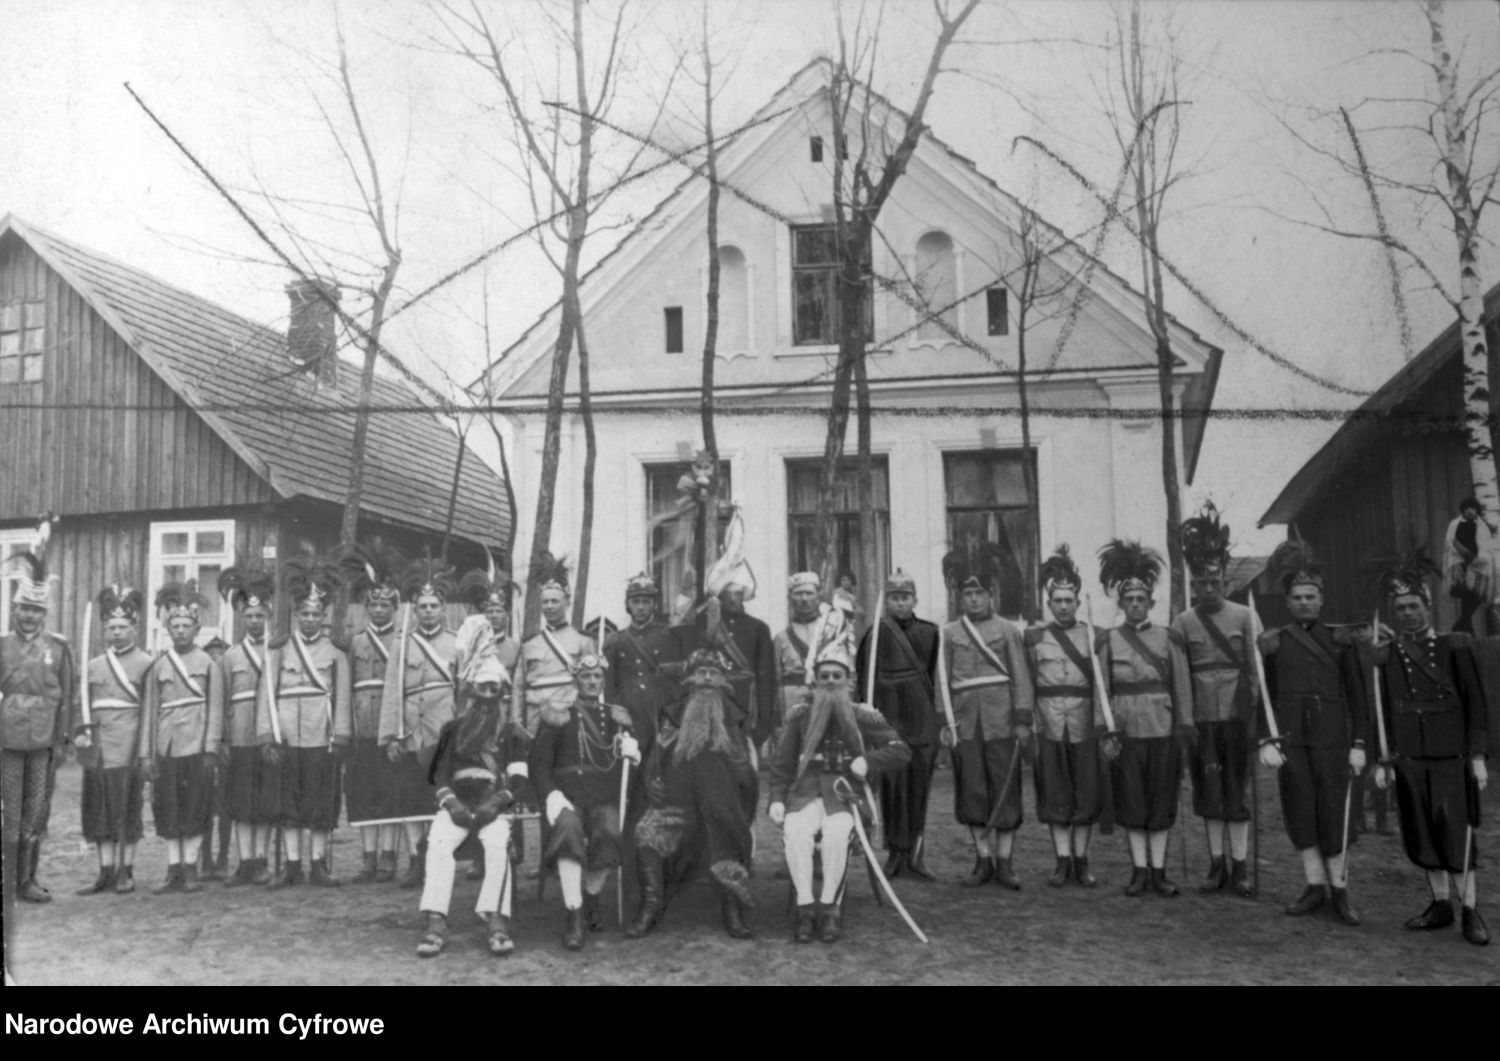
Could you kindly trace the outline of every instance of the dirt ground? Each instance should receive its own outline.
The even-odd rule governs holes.
[[[792,944],[786,915],[789,885],[773,876],[781,860],[779,831],[762,814],[757,821],[755,941],[733,942],[720,929],[717,901],[705,883],[692,886],[675,899],[661,927],[643,941],[628,941],[615,929],[593,936],[579,955],[561,949],[562,906],[555,881],[540,904],[532,880],[523,883],[513,928],[518,950],[505,960],[489,957],[472,907],[479,885],[458,875],[450,917],[453,934],[446,952],[432,961],[417,958],[418,894],[389,885],[276,891],[211,884],[201,894],[154,897],[149,890],[164,878],[164,855],[149,822],[137,859],[137,893],[76,898],[97,866],[79,831],[80,770],[71,763],[61,771],[40,877],[55,896],[51,905],[19,905],[9,969],[21,984],[276,985],[468,984],[485,982],[636,984],[1500,984],[1500,947],[1469,946],[1456,930],[1409,934],[1401,925],[1428,901],[1422,874],[1405,860],[1398,836],[1364,835],[1351,855],[1351,896],[1365,924],[1350,929],[1323,915],[1293,920],[1280,911],[1301,889],[1300,863],[1283,834],[1271,771],[1261,770],[1261,898],[1250,901],[1223,893],[1204,898],[1188,887],[1178,900],[1122,895],[1130,866],[1123,831],[1096,839],[1091,862],[1101,885],[1095,890],[1046,886],[1054,862],[1046,830],[1034,820],[1028,776],[1026,822],[1018,836],[1014,865],[1025,886],[1019,893],[957,885],[973,864],[969,836],[952,821],[952,772],[939,770],[931,803],[928,864],[941,879],[932,885],[900,878],[895,888],[932,942],[919,944],[891,909],[876,906],[860,866],[852,874],[844,940],[834,946]],[[1183,880],[1179,829],[1173,829],[1168,872],[1181,883],[1197,884],[1208,864],[1202,825],[1194,818],[1188,828],[1189,877]],[[335,872],[347,878],[358,869],[358,836],[346,827],[335,834]],[[1496,851],[1500,785],[1487,791],[1481,851]],[[1496,878],[1486,873],[1480,898],[1493,932],[1500,928],[1500,910],[1484,894]],[[536,861],[536,826],[530,826],[528,867]]]

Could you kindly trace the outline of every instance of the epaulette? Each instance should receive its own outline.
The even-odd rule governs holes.
[[[1449,646],[1452,648],[1460,648],[1472,650],[1475,643],[1474,637],[1471,633],[1454,631],[1448,635]]]
[[[618,705],[609,705],[611,716],[617,724],[628,728],[633,726],[633,720],[629,712],[625,707]]]
[[[569,720],[572,713],[572,707],[567,705],[551,704],[541,708],[540,713],[541,721],[553,727],[563,727]]]
[[[279,650],[285,646],[290,639],[289,635],[267,641],[267,649]]]
[[[1257,640],[1257,645],[1262,654],[1271,654],[1278,651],[1281,633],[1280,628],[1263,631]]]
[[[1034,626],[1026,629],[1023,633],[1024,647],[1031,648],[1040,643],[1044,636],[1046,631],[1046,626]]]
[[[856,721],[871,724],[883,724],[885,720],[884,716],[875,708],[867,704],[857,703],[854,706],[856,717]]]

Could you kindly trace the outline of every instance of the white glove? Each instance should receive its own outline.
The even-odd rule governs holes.
[[[77,748],[81,750],[89,749],[93,745],[91,734],[86,730],[79,733],[74,739],[74,743]]]
[[[850,771],[856,779],[863,780],[868,776],[869,768],[867,760],[862,755],[853,760],[850,765]]]
[[[1374,778],[1377,789],[1384,790],[1389,786],[1390,780],[1390,773],[1387,767],[1383,765],[1377,765],[1374,774]]]
[[[641,755],[638,741],[631,735],[627,733],[622,733],[619,738],[619,753],[621,757],[628,760],[634,764],[640,764]]]
[[[1275,744],[1267,744],[1262,747],[1260,754],[1260,761],[1266,766],[1278,769],[1285,764],[1285,757]]]
[[[573,805],[560,790],[553,790],[548,796],[546,802],[546,812],[549,825],[555,824],[562,811],[566,809],[573,809]]]
[[[786,817],[786,811],[785,804],[780,802],[771,803],[768,809],[768,814],[772,822],[777,825],[783,825]]]
[[[506,771],[507,775],[514,777],[529,778],[529,769],[528,764],[524,761],[517,761],[507,764]]]
[[[1363,773],[1367,762],[1365,749],[1356,747],[1351,750],[1349,756],[1349,762],[1352,772],[1357,776]]]
[[[1484,790],[1487,785],[1487,767],[1483,758],[1476,757],[1471,760],[1471,767],[1478,789]]]

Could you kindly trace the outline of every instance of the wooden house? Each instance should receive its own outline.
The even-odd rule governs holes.
[[[358,385],[357,372],[338,373],[333,310],[293,283],[292,331],[325,336],[323,356],[292,360],[287,335],[6,214],[0,227],[0,558],[26,548],[42,512],[57,514],[48,555],[50,570],[60,578],[49,626],[78,643],[86,602],[105,583],[122,578],[151,595],[166,580],[195,577],[208,603],[201,640],[235,637],[230,616],[216,593],[218,572],[242,558],[272,567],[303,550],[325,551],[337,542],[350,467]],[[451,520],[450,560],[461,570],[486,563],[485,550],[507,551],[511,534],[505,484],[473,454],[465,459],[459,438],[405,383],[376,377],[367,443],[359,538],[380,534],[408,555],[440,551]],[[10,591],[0,592],[0,625],[7,629]],[[273,627],[284,631],[288,607],[282,600]]]

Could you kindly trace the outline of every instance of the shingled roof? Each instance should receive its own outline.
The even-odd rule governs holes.
[[[109,257],[41,229],[11,214],[0,220],[0,237],[11,230],[27,242],[238,455],[283,498],[310,498],[342,505],[348,482],[358,394],[358,375],[346,366],[335,386],[319,385],[289,361],[284,334]],[[362,510],[390,524],[438,532],[446,525],[453,469],[459,455],[459,439],[406,383],[375,377],[366,449]],[[454,534],[493,547],[506,547],[511,537],[503,480],[472,453],[464,461],[453,520]]]

